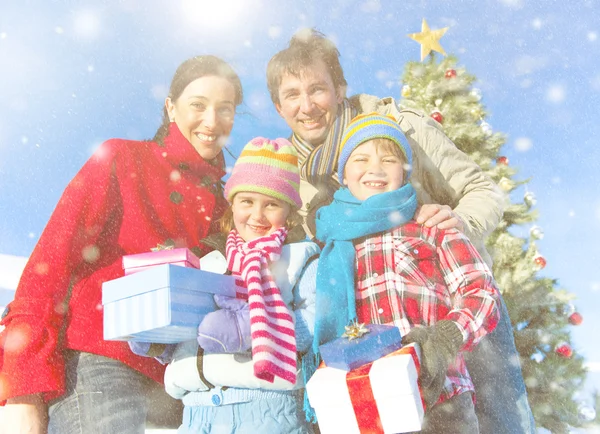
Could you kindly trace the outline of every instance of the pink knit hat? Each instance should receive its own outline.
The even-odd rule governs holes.
[[[298,159],[296,150],[288,140],[281,138],[271,140],[261,137],[256,137],[245,146],[235,164],[231,175],[225,184],[224,195],[230,203],[237,192],[258,192],[282,200],[300,209],[302,205],[299,193],[299,186],[300,180],[298,166]]]

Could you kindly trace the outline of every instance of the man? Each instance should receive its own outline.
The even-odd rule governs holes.
[[[503,196],[496,186],[467,155],[458,150],[441,130],[439,124],[427,116],[412,110],[399,110],[393,98],[382,99],[364,94],[346,98],[347,85],[339,59],[339,52],[333,43],[316,30],[300,30],[290,41],[289,46],[272,57],[267,68],[267,83],[275,108],[293,131],[291,140],[298,151],[302,182],[300,192],[304,204],[305,230],[310,238],[314,237],[314,216],[317,209],[331,201],[333,193],[339,186],[336,173],[341,135],[350,120],[359,113],[375,112],[394,116],[407,138],[413,152],[412,183],[416,190],[420,206],[415,215],[417,221],[428,226],[438,225],[442,229],[457,227],[468,236],[491,268],[491,258],[484,245],[484,241],[500,221],[503,211]],[[477,395],[477,412],[481,433],[534,433],[534,424],[526,393],[506,307],[501,301],[502,317],[495,332],[484,339],[466,361],[473,378]]]

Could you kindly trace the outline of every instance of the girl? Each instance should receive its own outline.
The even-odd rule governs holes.
[[[175,73],[163,111],[163,122],[152,140],[138,141],[115,139],[104,142],[66,188],[25,267],[13,301],[9,305],[0,324],[6,327],[0,335],[0,401],[9,400],[3,414],[4,433],[23,433],[138,433],[144,431],[149,389],[163,379],[164,367],[154,360],[135,356],[124,342],[102,340],[101,283],[123,276],[121,261],[123,255],[148,251],[159,244],[186,246],[200,254],[207,251],[199,241],[217,230],[212,222],[220,218],[227,204],[222,196],[220,180],[225,175],[222,149],[233,126],[236,107],[242,102],[242,87],[238,76],[228,64],[215,56],[197,56],[182,63]]]
[[[179,344],[165,377],[166,389],[171,395],[182,399],[185,406],[183,422],[178,433],[297,433],[312,432],[302,411],[303,380],[296,359],[297,352],[305,352],[312,341],[315,290],[318,246],[311,242],[290,243],[290,232],[301,221],[296,211],[301,207],[296,151],[286,139],[270,140],[258,137],[249,142],[242,152],[225,186],[225,196],[231,205],[223,217],[222,227],[227,236],[225,251],[227,270],[239,277],[246,290],[233,300],[215,298],[222,309],[207,315],[199,327],[198,342]],[[200,266],[205,270],[211,266],[206,262]]]

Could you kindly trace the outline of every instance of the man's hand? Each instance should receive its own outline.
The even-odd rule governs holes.
[[[423,224],[428,227],[436,226],[440,229],[448,229],[455,228],[464,232],[464,222],[449,206],[436,204],[425,204],[418,208],[415,214],[415,219],[419,224]]]
[[[40,394],[30,395],[12,398],[8,400],[7,404],[2,411],[2,422],[0,425],[0,434],[46,434],[48,421],[47,406]]]

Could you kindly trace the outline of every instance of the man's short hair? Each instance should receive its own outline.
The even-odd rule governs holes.
[[[267,68],[267,84],[273,103],[278,104],[280,99],[278,94],[282,79],[285,74],[290,74],[297,77],[318,60],[322,60],[330,72],[334,86],[338,88],[348,86],[339,60],[340,54],[334,43],[316,29],[306,28],[300,30],[293,35],[287,48],[274,55],[269,62]]]

